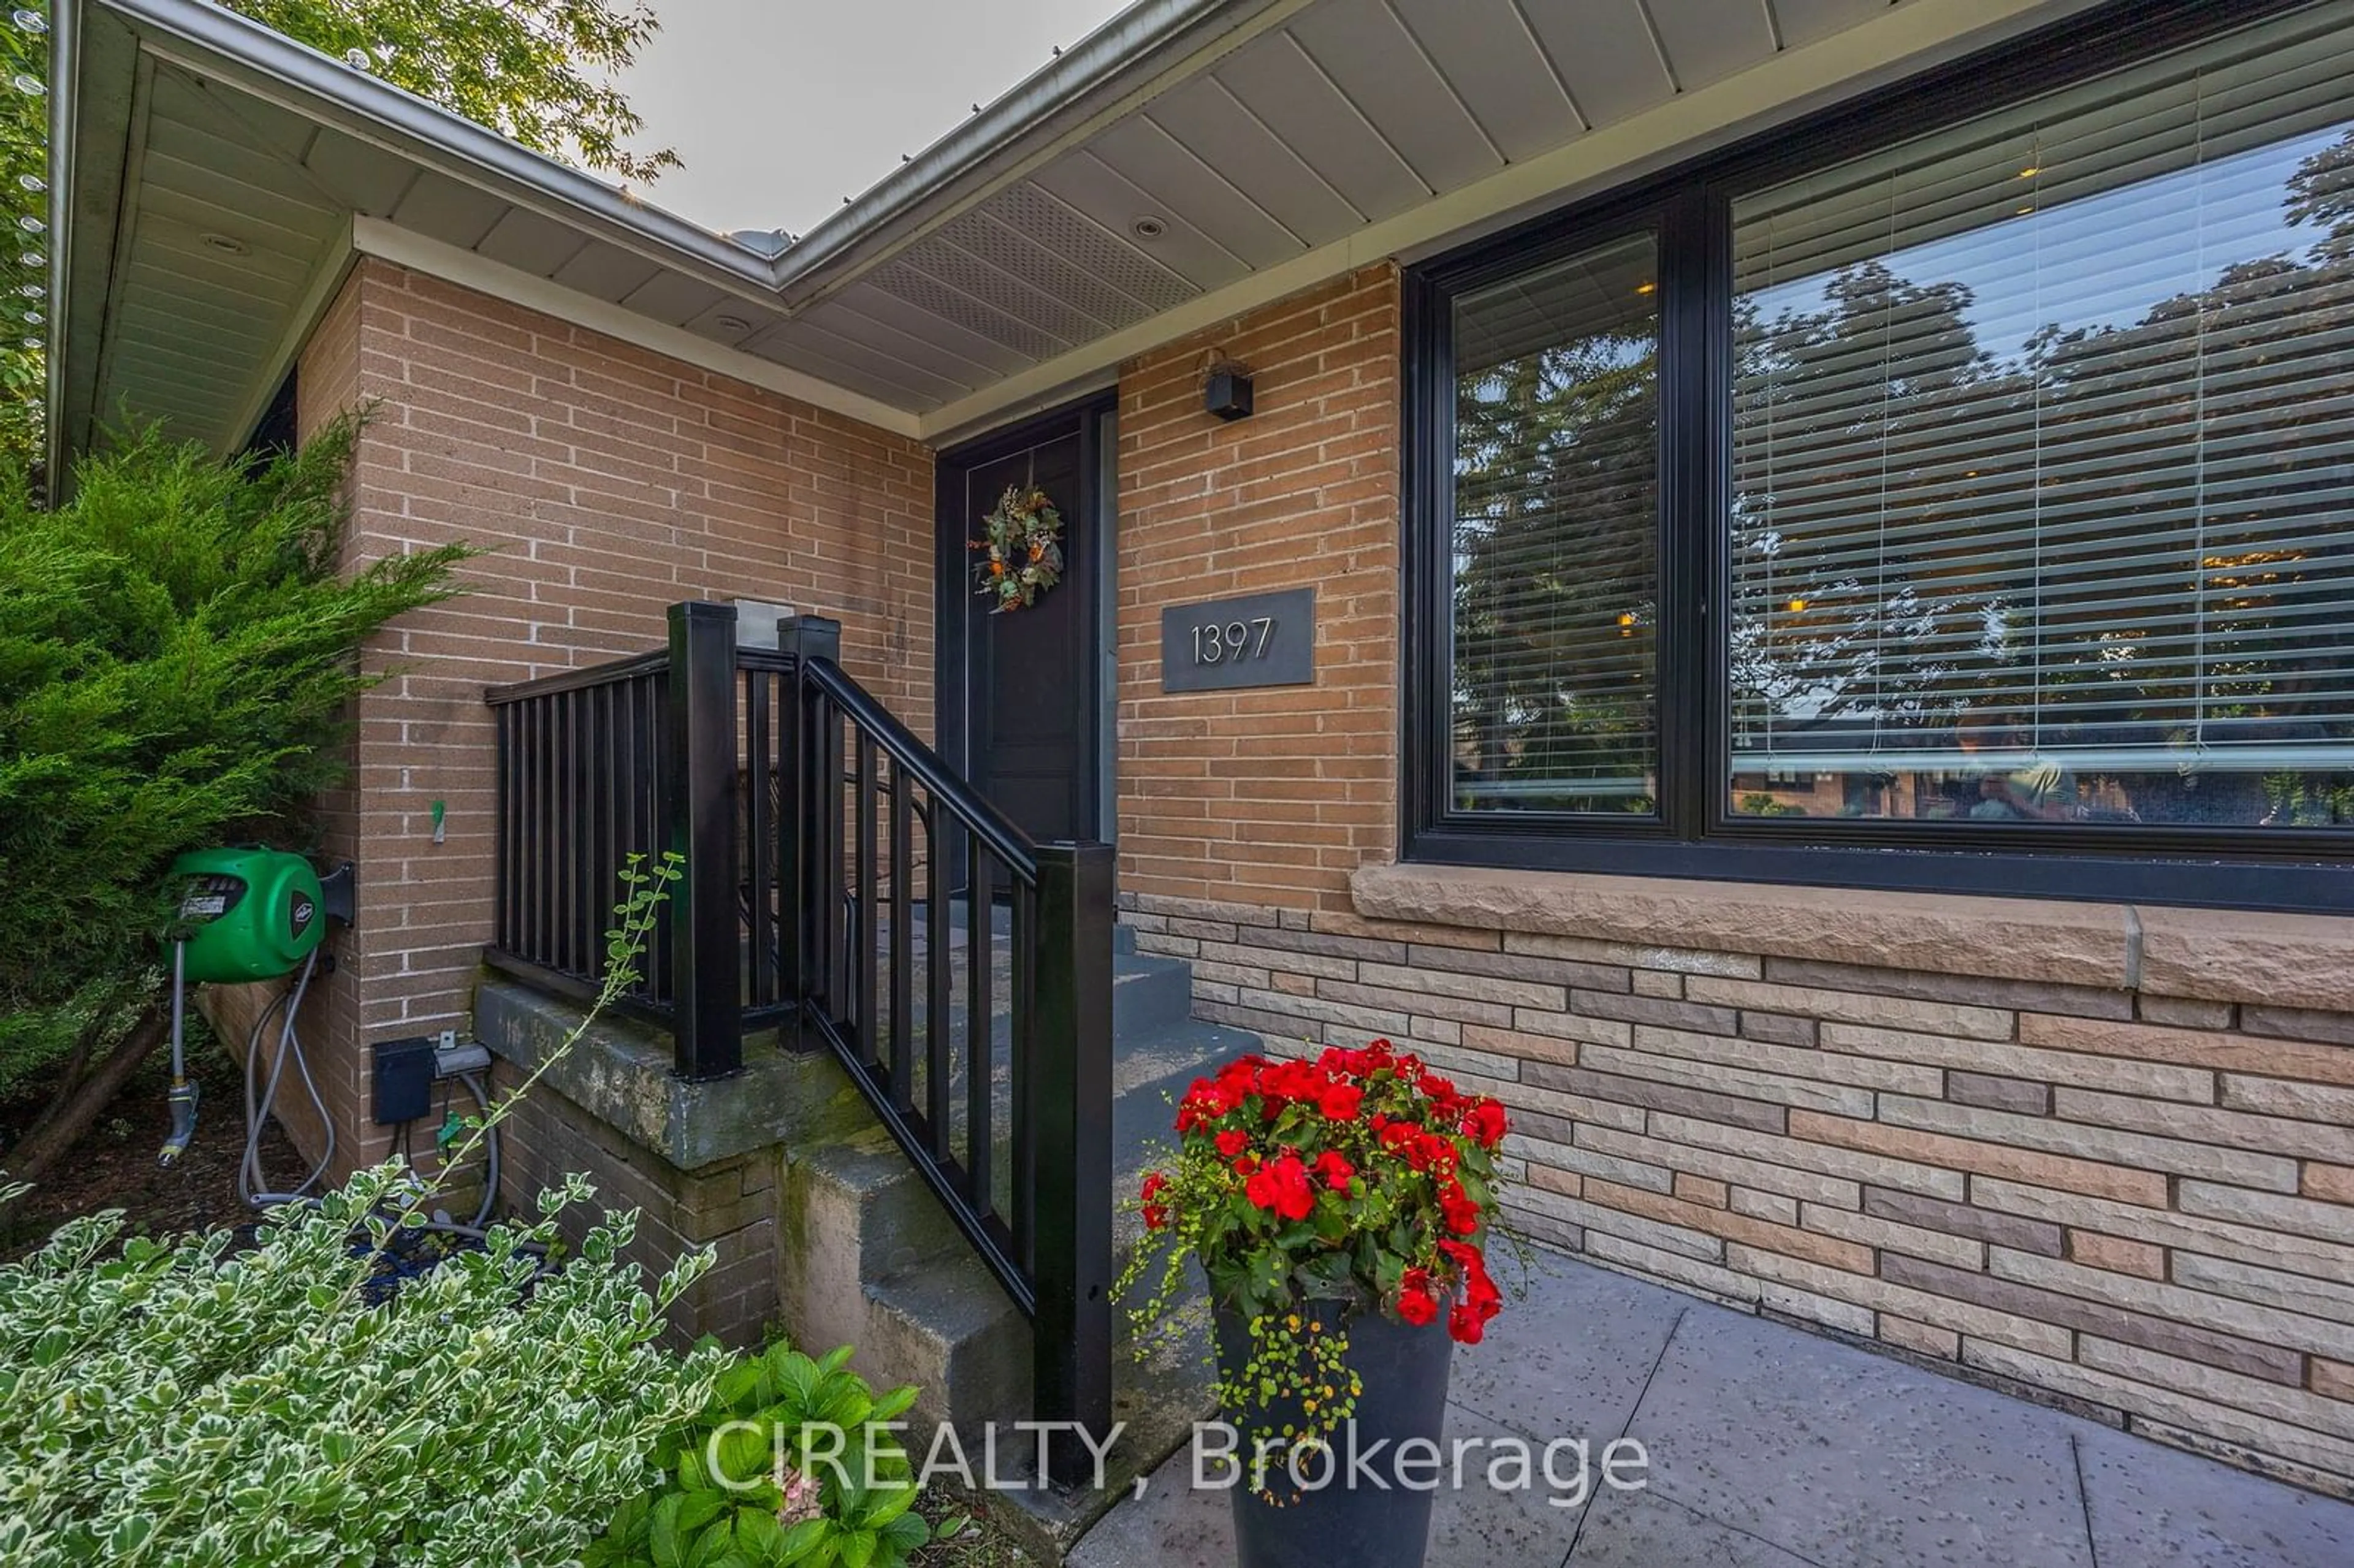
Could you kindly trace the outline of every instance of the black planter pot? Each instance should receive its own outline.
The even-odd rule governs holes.
[[[1251,1427],[1279,1427],[1301,1417],[1297,1409],[1255,1407],[1235,1423],[1246,1428],[1237,1453],[1246,1471],[1231,1491],[1239,1568],[1424,1568],[1434,1491],[1401,1486],[1396,1459],[1399,1444],[1418,1437],[1436,1445],[1441,1439],[1453,1345],[1441,1319],[1418,1329],[1367,1310],[1350,1318],[1348,1361],[1363,1383],[1352,1423],[1360,1456],[1384,1444],[1352,1476],[1349,1431],[1334,1434],[1332,1453],[1302,1460],[1301,1473],[1309,1481],[1330,1478],[1315,1489],[1297,1490],[1280,1456],[1267,1467],[1272,1501],[1252,1491],[1248,1471]],[[1215,1306],[1214,1320],[1221,1372],[1228,1376],[1247,1360],[1251,1342],[1246,1319],[1224,1305]],[[1305,1308],[1336,1322],[1345,1310],[1338,1301]],[[1426,1465],[1405,1473],[1426,1488],[1440,1472]],[[1368,1468],[1386,1488],[1367,1479]]]

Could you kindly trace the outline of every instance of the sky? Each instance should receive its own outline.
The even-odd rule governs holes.
[[[685,162],[641,191],[652,204],[714,229],[784,228],[799,235],[970,115],[973,102],[986,103],[1121,9],[1125,0],[652,0],[662,30],[619,81],[645,122],[640,148],[672,147]]]

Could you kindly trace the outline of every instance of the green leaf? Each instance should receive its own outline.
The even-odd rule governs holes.
[[[828,1545],[837,1531],[832,1520],[822,1517],[802,1521],[788,1529],[782,1551],[777,1561],[781,1564],[797,1563],[827,1552]]]
[[[715,1402],[725,1409],[740,1413],[746,1406],[747,1400],[757,1393],[761,1385],[761,1369],[758,1362],[738,1362],[721,1373],[715,1384]]]
[[[905,1515],[917,1499],[917,1489],[910,1485],[870,1493],[867,1504],[861,1513],[859,1521],[863,1527],[878,1530]]]
[[[675,1528],[682,1533],[700,1531],[731,1506],[727,1498],[716,1489],[689,1494],[682,1502],[675,1518]]]
[[[918,1515],[904,1512],[881,1528],[878,1538],[880,1554],[887,1561],[895,1564],[910,1552],[923,1547],[933,1536],[933,1531]],[[953,1532],[944,1525],[939,1533],[944,1540]]]
[[[913,1407],[919,1396],[919,1392],[914,1385],[903,1385],[890,1391],[879,1398],[874,1405],[870,1418],[877,1422],[895,1420]]]
[[[699,1441],[688,1444],[679,1451],[674,1470],[680,1486],[690,1492],[708,1491],[716,1489],[716,1480],[710,1475],[706,1467],[706,1447],[705,1443]]]
[[[1311,1299],[1349,1299],[1357,1295],[1352,1260],[1347,1252],[1331,1251],[1313,1254],[1300,1263],[1295,1273],[1307,1297]]]
[[[655,1504],[650,1522],[648,1545],[655,1568],[684,1568],[686,1542],[678,1527],[678,1519],[685,1499],[682,1493],[663,1498]]]
[[[736,1538],[740,1548],[758,1563],[774,1563],[785,1549],[786,1531],[772,1511],[762,1509],[746,1508],[739,1512],[736,1521]]]
[[[735,1519],[731,1516],[713,1523],[694,1539],[685,1554],[684,1568],[724,1568],[748,1561],[738,1550],[734,1529]]]
[[[772,1470],[774,1457],[773,1440],[768,1431],[737,1425],[719,1435],[716,1446],[719,1469],[726,1478],[740,1482],[758,1478]]]

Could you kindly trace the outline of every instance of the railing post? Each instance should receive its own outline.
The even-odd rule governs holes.
[[[826,617],[797,616],[779,623],[778,647],[795,661],[794,673],[785,683],[788,708],[779,719],[783,783],[779,828],[785,860],[778,874],[781,905],[778,947],[787,970],[782,978],[787,1000],[806,1006],[831,947],[822,944],[825,920],[839,899],[838,888],[830,897],[822,890],[828,857],[826,809],[840,799],[839,723],[827,722],[823,703],[801,673],[810,660],[822,659],[838,664],[841,653],[841,622]]]
[[[666,844],[682,857],[681,878],[670,890],[675,1070],[683,1078],[711,1079],[732,1074],[742,1066],[742,936],[737,906],[737,793],[738,753],[734,606],[724,603],[688,600],[669,609],[669,715]]]
[[[1113,849],[1102,843],[1064,843],[1040,845],[1034,1033],[1026,1101],[1033,1122],[1035,1289],[1034,1414],[1038,1421],[1078,1422],[1097,1442],[1108,1436],[1111,1414],[1112,1154],[1111,1140]],[[1059,1432],[1050,1446],[1049,1465],[1058,1480],[1084,1479],[1092,1461],[1074,1433]]]

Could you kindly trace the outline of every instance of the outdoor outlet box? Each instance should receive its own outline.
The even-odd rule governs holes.
[[[185,941],[185,977],[188,982],[242,983],[290,975],[316,949],[324,936],[329,910],[320,877],[304,856],[292,853],[250,847],[210,849],[185,853],[174,862],[171,874],[186,883],[178,916],[191,929]]]
[[[429,1114],[432,1082],[436,1072],[435,1043],[430,1037],[418,1036],[379,1043],[373,1049],[373,1119],[377,1126],[393,1126],[419,1119]]]

